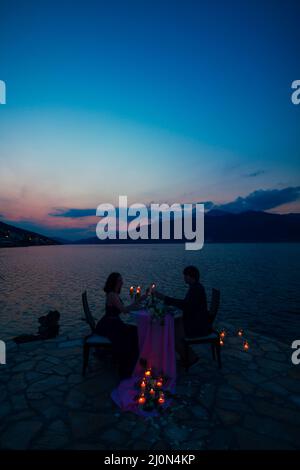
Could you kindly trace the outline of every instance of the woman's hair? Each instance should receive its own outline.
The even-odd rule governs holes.
[[[184,268],[183,273],[185,275],[187,275],[194,279],[197,283],[199,281],[200,277],[200,273],[198,269],[194,266],[186,266],[188,267]]]
[[[107,294],[114,291],[117,283],[121,276],[121,274],[117,272],[112,272],[108,277],[105,284],[104,288],[104,292]]]

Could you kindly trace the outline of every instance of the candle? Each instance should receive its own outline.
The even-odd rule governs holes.
[[[146,399],[143,393],[138,399],[138,403],[141,405],[145,404],[146,403]]]
[[[149,392],[151,396],[152,394],[152,396],[155,395],[155,392],[153,388],[151,388]]]
[[[158,402],[159,404],[163,404],[165,402],[164,395],[161,391],[159,398],[158,397]]]
[[[146,387],[146,383],[144,378],[141,383],[141,388],[145,388]]]
[[[244,330],[240,329],[238,331],[238,336],[241,337],[243,336],[243,331]]]
[[[147,369],[145,373],[145,376],[150,377],[151,375],[151,369]]]
[[[133,297],[134,293],[134,288],[132,285],[130,288],[130,297]]]
[[[136,289],[136,297],[139,298],[141,294],[141,288],[139,285]]]
[[[160,388],[161,386],[162,388],[163,382],[161,378],[160,378],[159,378],[156,383],[156,386]]]
[[[249,349],[249,344],[247,340],[245,341],[243,346],[245,351],[248,351]]]
[[[222,338],[225,338],[226,334],[225,330],[222,330],[220,334],[221,339]]]
[[[220,346],[224,346],[224,342],[222,338],[220,338]]]

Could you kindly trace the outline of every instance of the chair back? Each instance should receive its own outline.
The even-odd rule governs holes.
[[[94,332],[96,328],[96,324],[94,319],[91,313],[88,302],[87,297],[87,293],[85,290],[82,294],[82,298],[83,308],[85,315],[86,322],[88,323],[92,331],[93,332]]]
[[[212,294],[210,307],[209,314],[211,324],[212,326],[214,322],[219,308],[220,302],[220,290],[213,288],[212,289]]]

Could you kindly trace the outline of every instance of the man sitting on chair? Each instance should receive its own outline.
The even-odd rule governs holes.
[[[188,291],[184,299],[177,299],[167,296],[155,291],[155,295],[164,301],[166,305],[171,305],[180,309],[183,311],[183,317],[175,319],[175,344],[176,350],[180,356],[183,365],[186,366],[187,359],[186,358],[183,340],[184,337],[193,338],[201,336],[205,336],[211,333],[211,326],[208,313],[206,293],[204,288],[200,281],[200,274],[198,269],[194,266],[189,266],[184,269],[183,273],[185,282],[189,287]],[[198,357],[190,347],[189,354],[189,367],[198,361]]]

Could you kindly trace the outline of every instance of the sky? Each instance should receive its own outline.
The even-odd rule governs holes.
[[[116,1],[0,0],[0,79],[6,82],[6,105],[0,105],[0,210],[1,220],[48,235],[73,239],[94,235],[97,221],[92,214],[100,203],[117,204],[119,195],[127,195],[130,203],[169,202],[207,202],[207,206],[235,212],[242,210],[266,210],[279,213],[300,212],[300,107],[291,102],[292,82],[300,78],[300,5],[298,1],[205,1],[124,0]]]

